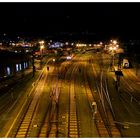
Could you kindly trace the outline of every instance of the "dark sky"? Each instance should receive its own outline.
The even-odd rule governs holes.
[[[5,32],[11,35],[31,36],[52,34],[62,32],[81,32],[86,31],[105,36],[118,36],[138,38],[140,33],[140,3],[108,3],[110,2],[102,3],[63,3],[59,3],[0,3],[0,34]]]

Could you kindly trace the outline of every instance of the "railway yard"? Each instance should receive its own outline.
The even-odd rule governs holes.
[[[132,128],[140,126],[138,122],[132,122],[132,117],[135,121],[135,115],[139,122],[139,108],[138,85],[139,81],[130,71],[124,70],[124,75],[121,79],[121,85],[119,91],[115,89],[113,78],[114,74],[109,71],[109,55],[100,53],[94,55],[92,51],[85,54],[78,54],[73,57],[73,59],[61,62],[54,62],[53,58],[49,58],[44,65],[42,69],[37,71],[34,79],[24,79],[24,84],[21,84],[11,91],[0,97],[1,105],[0,109],[1,115],[0,125],[2,129],[0,133],[0,137],[25,138],[35,137],[44,138],[56,138],[65,137],[71,138],[98,137],[112,137],[117,138],[129,136],[129,130],[130,124]],[[125,111],[126,120],[117,112]],[[133,114],[131,112],[126,106],[131,106]],[[123,103],[125,108],[118,109]],[[136,80],[137,84],[133,86],[133,80]],[[135,135],[133,137],[138,136],[138,133],[131,132]],[[130,73],[130,78],[128,82],[128,73]],[[116,109],[117,101],[120,103]],[[113,91],[113,94],[110,92]]]

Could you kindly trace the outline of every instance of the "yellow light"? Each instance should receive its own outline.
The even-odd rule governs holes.
[[[115,40],[113,40],[113,44],[116,45],[117,43],[117,41]]]
[[[41,46],[40,47],[41,50],[45,48],[44,47],[43,45]]]
[[[44,44],[44,41],[41,41],[38,43],[43,44]]]
[[[116,50],[118,48],[114,47],[113,46],[113,50]]]
[[[111,50],[113,50],[113,48],[111,47],[108,48]]]

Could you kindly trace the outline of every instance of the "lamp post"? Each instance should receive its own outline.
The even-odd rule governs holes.
[[[44,47],[44,41],[41,41],[39,42],[40,46],[40,54],[41,58],[40,63],[40,68],[42,68],[42,63],[43,55],[44,51],[43,53]]]
[[[33,78],[35,74],[35,67],[34,62],[35,64],[34,59],[34,53],[32,56],[32,60],[33,72]]]
[[[116,49],[116,47],[112,47],[112,45],[109,49],[111,52],[111,70],[114,66],[114,56],[115,52],[114,52]]]
[[[115,51],[116,51],[118,47],[117,42],[116,40],[111,40],[111,44],[108,46],[110,46],[109,49],[111,52],[112,59],[111,60],[111,65],[110,63],[111,71],[114,66],[114,57]]]
[[[44,47],[43,45],[41,46],[40,47],[40,51],[41,55],[43,55],[43,51]]]
[[[42,57],[43,53],[44,45],[44,41],[41,41],[39,42],[40,46],[40,54]]]
[[[111,47],[109,48],[111,52],[112,56],[112,67],[114,67],[114,55],[116,52],[116,50],[118,54],[118,52],[121,53],[123,52],[123,49],[117,47],[119,47],[117,40],[116,42],[116,40],[112,40],[111,43]],[[116,79],[117,79],[116,87],[119,93],[120,85],[120,77],[124,75],[123,74],[121,70],[120,71],[121,65],[121,59],[119,54],[118,66],[118,70],[115,70]]]

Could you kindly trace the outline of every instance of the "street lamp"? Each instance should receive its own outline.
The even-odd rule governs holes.
[[[111,66],[111,70],[114,66],[114,55],[116,50],[118,49],[119,45],[116,43],[119,43],[115,40],[111,40],[111,44],[108,46],[110,46],[109,49],[111,52],[112,58],[111,65],[110,63]]]
[[[41,59],[40,64],[40,68],[42,68],[42,59],[44,47],[44,41],[41,41],[39,42],[40,46],[40,51]]]
[[[41,41],[39,42],[40,46],[40,53],[42,57],[44,46],[44,41]]]
[[[43,44],[44,44],[44,41],[41,41],[38,43]]]
[[[41,47],[40,45],[40,49],[44,49],[44,48],[43,44]]]
[[[40,46],[41,56],[43,53],[44,46],[42,46],[44,45]]]
[[[115,46],[117,43],[117,42],[118,41],[114,40],[112,41]]]

